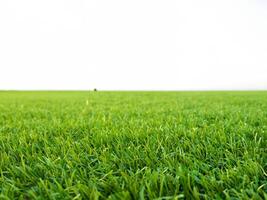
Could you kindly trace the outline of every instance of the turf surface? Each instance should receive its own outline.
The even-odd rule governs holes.
[[[6,92],[2,91],[0,97],[0,199],[152,199],[267,199],[267,92]]]

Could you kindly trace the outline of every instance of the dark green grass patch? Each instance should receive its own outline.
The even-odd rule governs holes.
[[[267,92],[0,92],[0,199],[155,199],[267,199]]]

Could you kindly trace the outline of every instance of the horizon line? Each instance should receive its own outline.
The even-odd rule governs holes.
[[[102,89],[97,89],[97,91],[94,91],[94,89],[48,89],[0,89],[0,92],[236,92],[247,92],[245,91],[251,92],[256,91],[254,92],[261,91],[267,91],[267,89],[176,89],[152,89],[148,90],[136,89],[106,89],[100,90]]]

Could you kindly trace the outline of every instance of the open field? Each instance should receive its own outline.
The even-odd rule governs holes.
[[[99,199],[216,199],[267,199],[267,92],[0,92],[0,199]]]

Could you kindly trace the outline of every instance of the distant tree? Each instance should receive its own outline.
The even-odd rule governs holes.
[[[97,90],[95,87],[94,89],[95,93]]]

